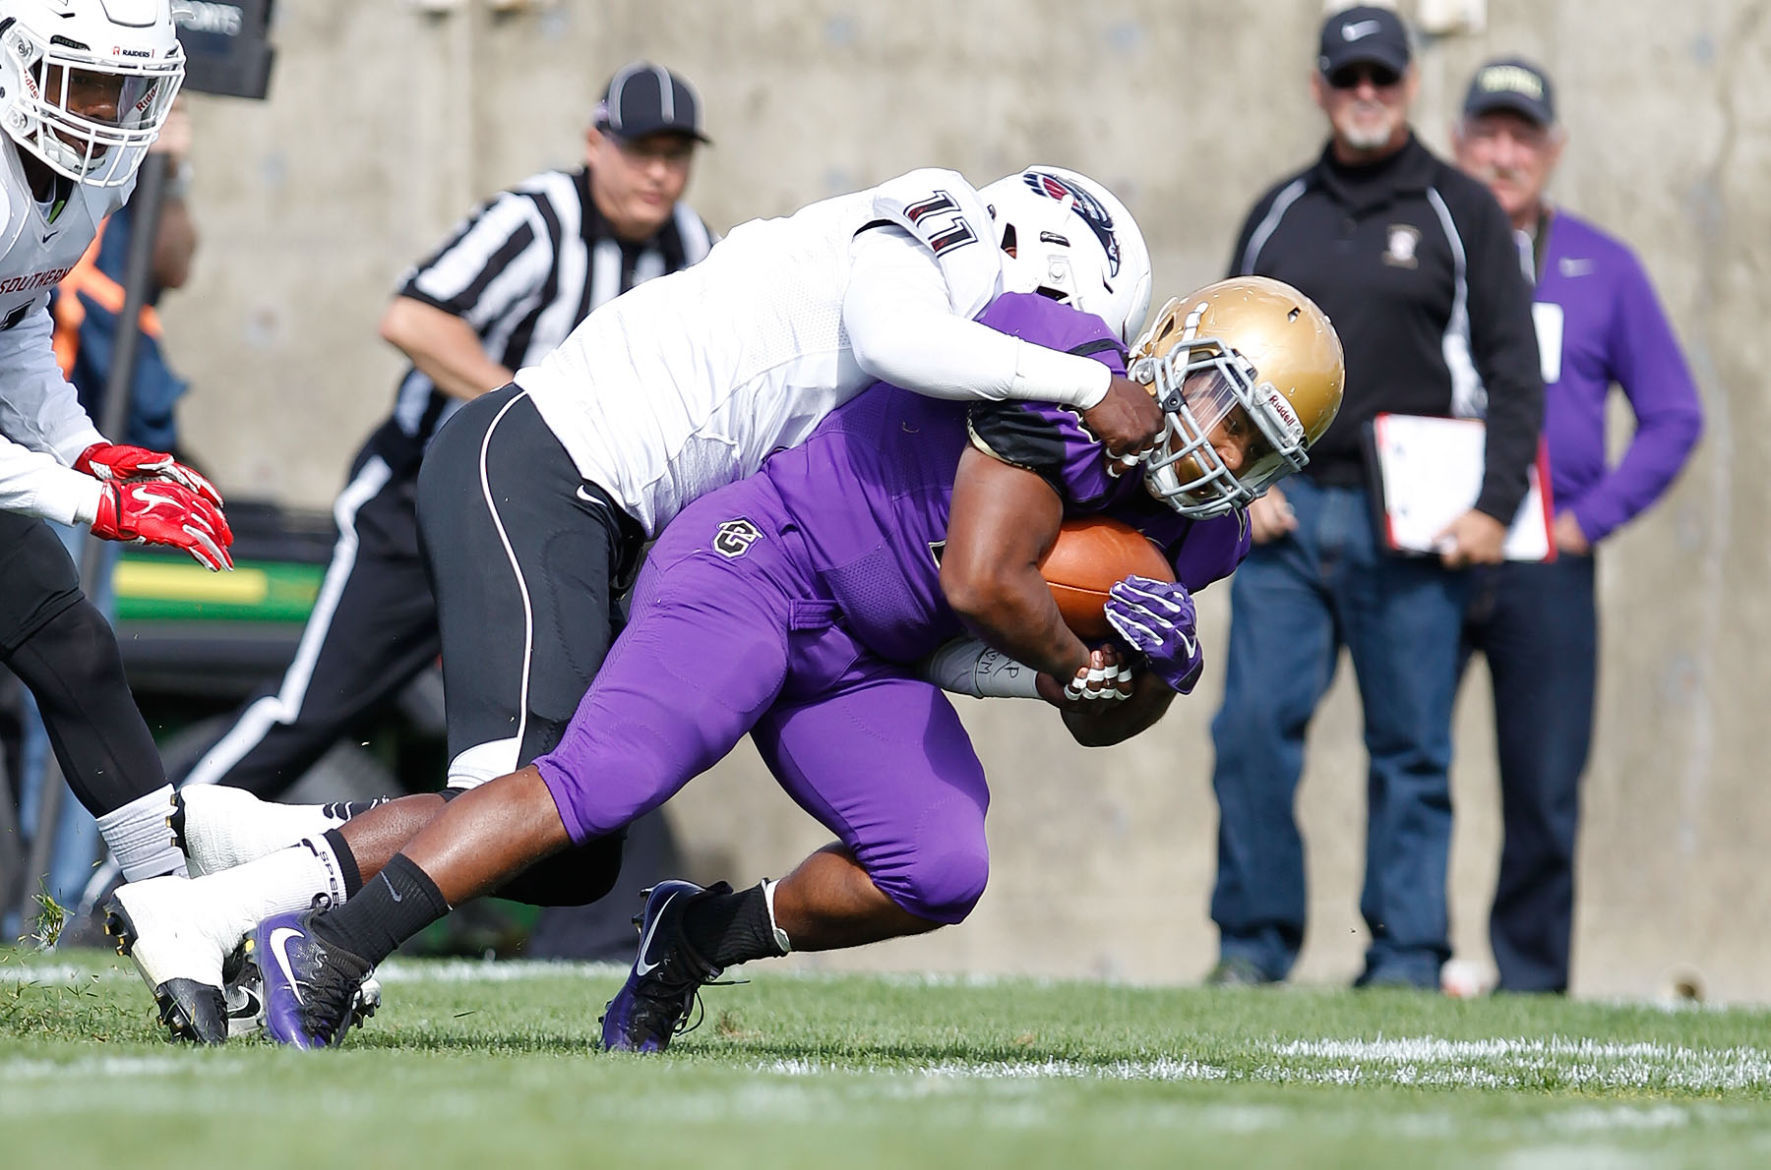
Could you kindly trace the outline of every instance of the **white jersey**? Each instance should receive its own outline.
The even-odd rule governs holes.
[[[134,183],[108,189],[73,183],[65,201],[50,217],[32,194],[16,145],[0,134],[0,190],[5,194],[0,225],[0,509],[64,521],[91,520],[99,492],[98,482],[67,467],[83,449],[102,440],[57,366],[47,305],[50,290],[80,261],[103,220],[123,204]]]
[[[878,378],[937,396],[968,398],[1041,397],[1054,401],[1090,402],[1106,391],[1105,367],[1090,359],[1052,353],[999,334],[972,321],[1002,288],[1002,259],[988,209],[975,189],[954,171],[917,170],[875,188],[811,204],[789,217],[742,223],[697,266],[639,286],[594,312],[550,355],[515,375],[585,478],[602,486],[652,535],[698,496],[755,472],[769,452],[800,443],[826,414]]]

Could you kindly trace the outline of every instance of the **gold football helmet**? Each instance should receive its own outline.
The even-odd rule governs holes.
[[[1166,304],[1131,352],[1130,375],[1150,387],[1168,418],[1165,432],[1145,462],[1145,483],[1151,493],[1184,515],[1200,519],[1219,516],[1245,506],[1281,478],[1307,465],[1307,448],[1322,436],[1338,412],[1343,393],[1344,361],[1340,341],[1329,319],[1312,301],[1282,281],[1250,275],[1217,282]],[[1213,437],[1236,451],[1235,466],[1227,464]]]

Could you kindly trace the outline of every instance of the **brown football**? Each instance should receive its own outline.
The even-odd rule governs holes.
[[[1104,607],[1110,587],[1127,576],[1138,575],[1173,582],[1174,572],[1158,548],[1138,531],[1123,523],[1103,516],[1066,521],[1050,554],[1041,564],[1041,571],[1068,626],[1082,639],[1104,638],[1113,632],[1104,619]]]

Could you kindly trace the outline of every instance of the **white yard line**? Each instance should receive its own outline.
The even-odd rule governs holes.
[[[1658,1088],[1694,1091],[1729,1091],[1771,1088],[1771,1053],[1755,1048],[1702,1049],[1655,1043],[1605,1043],[1567,1037],[1460,1040],[1420,1037],[1370,1040],[1302,1040],[1276,1045],[1272,1052],[1283,1060],[1304,1062],[1299,1065],[1283,1065],[1259,1079],[1296,1080],[1351,1084],[1380,1083],[1510,1089],[1535,1085],[1546,1077],[1585,1088]],[[1326,1070],[1314,1064],[1320,1061],[1332,1062]]]
[[[923,1065],[887,1066],[803,1059],[784,1059],[752,1065],[755,1071],[786,1077],[813,1077],[834,1074],[862,1074],[944,1079],[1065,1079],[1179,1081],[1223,1080],[1232,1076],[1227,1070],[1198,1062],[1164,1057],[1151,1061],[1124,1061],[1096,1064],[1051,1058],[1024,1062],[997,1061],[971,1062],[950,1060]]]
[[[780,1060],[753,1065],[756,1071],[787,1078],[843,1073],[941,1079],[1016,1079],[1125,1080],[1166,1082],[1233,1081],[1329,1085],[1390,1085],[1504,1090],[1533,1087],[1546,1079],[1588,1089],[1667,1089],[1700,1092],[1771,1088],[1771,1055],[1753,1048],[1696,1049],[1649,1043],[1609,1044],[1583,1040],[1507,1038],[1463,1042],[1423,1037],[1372,1041],[1341,1040],[1293,1041],[1271,1045],[1271,1060],[1244,1071],[1179,1057],[1097,1064],[1060,1059],[973,1062],[949,1060],[924,1064],[890,1065],[814,1060]],[[1683,1123],[1684,1115],[1649,1115],[1645,1126]]]

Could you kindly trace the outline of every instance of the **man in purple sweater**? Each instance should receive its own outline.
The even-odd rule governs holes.
[[[1596,683],[1597,622],[1594,589],[1594,547],[1657,500],[1680,471],[1701,431],[1701,410],[1695,386],[1652,286],[1629,247],[1546,200],[1544,192],[1567,137],[1556,119],[1552,82],[1537,65],[1507,58],[1484,65],[1473,77],[1455,138],[1458,165],[1488,185],[1512,220],[1526,273],[1535,283],[1534,312],[1546,390],[1543,431],[1551,467],[1557,559],[1547,563],[1510,563],[1481,569],[1465,628],[1465,655],[1481,649],[1492,672],[1504,820],[1504,843],[1491,919],[1491,940],[1503,991],[1564,992],[1568,987],[1579,782],[1589,754]],[[1637,419],[1633,440],[1615,468],[1606,465],[1605,406],[1613,382],[1621,387]]]

